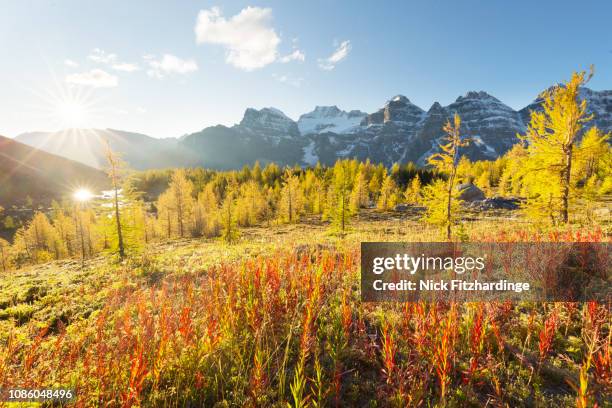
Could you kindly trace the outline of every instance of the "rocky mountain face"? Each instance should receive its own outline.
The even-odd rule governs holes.
[[[303,162],[305,142],[300,133],[297,123],[275,108],[264,108],[260,110],[248,108],[239,124],[229,127],[221,125],[210,127],[182,138],[179,144],[195,154],[200,165],[220,169],[234,169],[258,161],[263,164],[271,162],[282,164],[294,164]]]
[[[399,95],[391,99],[377,112],[367,115],[357,127],[353,127],[343,134],[332,134],[306,135],[311,141],[305,152],[304,163],[311,164],[319,160],[325,163],[330,163],[341,157],[356,157],[362,160],[368,159],[390,165],[394,163],[411,161],[423,164],[428,156],[436,151],[439,142],[444,135],[442,129],[447,120],[457,113],[462,117],[462,133],[472,138],[473,143],[462,152],[472,160],[483,159],[493,159],[504,153],[517,142],[516,133],[521,133],[526,130],[520,114],[490,95],[482,91],[469,93],[460,97],[453,103],[445,107],[436,102],[426,111],[413,104],[405,96]]]
[[[463,135],[471,139],[472,143],[460,152],[473,160],[491,160],[502,155],[518,142],[517,134],[525,134],[531,110],[541,109],[542,100],[538,98],[530,105],[518,111],[514,110],[486,92],[467,92],[448,106],[442,106],[436,101],[426,112],[412,103],[405,96],[399,95],[391,99],[377,112],[367,115],[358,126],[348,129],[344,132],[332,132],[302,135],[310,141],[305,149],[302,164],[311,165],[319,161],[326,164],[332,163],[339,158],[355,157],[361,160],[369,159],[374,162],[381,162],[389,166],[396,162],[402,163],[412,161],[422,165],[426,163],[426,158],[438,149],[438,145],[444,135],[443,126],[456,112],[462,119],[461,130]],[[588,111],[594,115],[593,121],[588,125],[596,125],[605,132],[612,132],[612,91],[594,91],[584,87],[580,96],[587,100]]]
[[[184,166],[202,166],[221,169],[239,168],[246,164],[275,162],[280,165],[300,165],[331,164],[340,158],[355,158],[383,163],[389,166],[396,162],[404,163],[409,161],[424,164],[428,156],[436,151],[444,134],[442,129],[446,121],[456,113],[462,118],[461,128],[463,136],[471,138],[472,143],[460,152],[473,160],[494,159],[503,154],[519,141],[516,135],[525,133],[531,111],[541,109],[541,98],[517,112],[486,92],[467,92],[445,107],[436,102],[426,111],[412,103],[407,97],[400,95],[393,97],[374,113],[367,114],[358,110],[344,111],[335,106],[318,106],[311,112],[301,115],[297,122],[275,108],[247,109],[241,122],[231,127],[219,125],[176,139],[155,139],[142,135],[111,130],[95,131],[75,136],[68,131],[51,134],[25,134],[17,137],[18,141],[100,168],[104,164],[101,140],[110,138],[111,148],[122,153],[125,160],[136,169]],[[594,91],[584,87],[580,96],[587,100],[589,112],[595,116],[590,125],[596,125],[605,132],[612,132],[612,91]]]
[[[274,108],[265,108],[258,110],[249,107],[245,112],[242,120],[239,125],[233,128],[245,135],[254,134],[252,135],[260,136],[275,142],[280,142],[280,140],[299,136],[300,134],[297,123],[292,120],[279,110]]]

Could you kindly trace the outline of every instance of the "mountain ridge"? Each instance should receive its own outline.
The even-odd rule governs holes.
[[[7,208],[11,205],[23,204],[28,196],[38,203],[47,203],[54,199],[60,199],[72,193],[75,188],[86,187],[96,191],[108,187],[109,183],[105,173],[78,162],[34,148],[10,138],[0,136],[0,204]]]
[[[462,117],[462,133],[475,141],[461,152],[472,160],[493,159],[503,154],[518,141],[516,134],[525,133],[531,110],[541,109],[541,93],[527,106],[518,110],[513,109],[494,96],[482,90],[467,92],[445,107],[435,101],[427,111],[412,103],[408,97],[399,94],[391,98],[378,110],[369,114],[358,110],[344,111],[335,105],[315,107],[313,111],[301,115],[296,122],[278,109],[271,107],[259,109],[247,108],[241,121],[233,126],[217,125],[177,138],[155,139],[142,134],[109,129],[81,132],[87,135],[93,133],[98,139],[111,137],[110,143],[112,148],[124,154],[125,160],[136,169],[201,166],[223,169],[239,168],[246,164],[275,162],[281,165],[298,165],[330,164],[341,158],[369,159],[389,166],[396,162],[414,161],[423,165],[427,156],[435,151],[442,136],[444,123],[456,113]],[[72,140],[63,132],[18,135],[15,139],[39,148],[99,167],[101,163],[99,147],[91,148],[89,140]],[[605,132],[612,132],[612,90],[596,91],[583,87],[580,97],[587,99],[589,112],[596,116],[591,124],[599,127]],[[94,152],[83,150],[84,146],[88,147]]]

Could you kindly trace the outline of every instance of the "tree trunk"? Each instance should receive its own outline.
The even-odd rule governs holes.
[[[177,197],[177,216],[179,231],[179,235],[182,239],[184,236],[183,215],[183,207],[182,198],[179,191],[178,193],[177,191],[176,199]]]
[[[292,201],[291,188],[289,185],[288,190],[288,219],[289,223],[292,223]]]
[[[446,222],[447,228],[446,227],[447,236],[447,240],[451,241],[451,209],[452,189],[452,185],[449,185],[447,203],[447,218]]]
[[[171,224],[170,213],[169,209],[166,211],[167,215],[167,238],[170,239],[171,235]]]
[[[562,204],[561,217],[564,224],[568,224],[569,203],[570,181],[571,176],[572,156],[573,144],[571,144],[564,149],[565,159],[565,163],[563,172],[561,180],[562,184],[561,188],[562,200]]]
[[[118,198],[118,191],[115,180],[113,181],[114,193],[114,197],[115,213],[117,233],[118,239],[118,244],[119,256],[122,260],[125,256],[125,252],[122,231],[120,217]]]
[[[344,192],[343,190],[342,197],[342,206],[341,225],[341,230],[344,235],[345,227],[345,199]]]
[[[78,214],[78,219],[80,226],[79,230],[80,230],[81,253],[81,266],[84,267],[85,251],[85,247],[83,229],[83,223],[82,219],[81,214]]]
[[[455,174],[455,170],[454,168],[449,180],[448,194],[447,203],[447,230],[446,228],[447,236],[447,240],[451,241],[452,231],[452,225],[451,227],[452,219],[451,213],[452,207],[452,193],[454,182]]]
[[[4,246],[1,246],[0,244],[0,250],[2,257],[2,259],[3,271],[7,271],[6,259],[4,250]]]

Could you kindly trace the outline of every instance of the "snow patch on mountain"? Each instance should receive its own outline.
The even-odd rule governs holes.
[[[478,135],[475,135],[471,137],[475,144],[479,147],[483,148],[485,154],[490,156],[493,158],[497,157],[498,155],[495,149],[484,142],[482,138]]]
[[[349,133],[356,128],[367,115],[366,113],[356,110],[348,112],[341,110],[336,106],[316,106],[312,112],[301,115],[297,123],[299,130],[302,135],[330,132],[342,134],[343,133]]]
[[[303,148],[303,159],[302,161],[308,166],[314,167],[316,164],[319,160],[318,156],[315,151],[316,146],[316,142],[312,139],[309,144]]]

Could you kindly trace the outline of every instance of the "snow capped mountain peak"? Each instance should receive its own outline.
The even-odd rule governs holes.
[[[407,103],[405,104],[411,103],[409,99],[406,96],[399,94],[389,100],[389,102],[398,102]]]
[[[317,115],[321,117],[332,117],[337,116],[343,112],[335,105],[329,106],[319,106],[317,105],[312,113]]]
[[[314,110],[308,113],[301,115],[297,123],[301,134],[304,135],[328,132],[341,133],[348,133],[358,125],[366,115],[366,113],[356,110],[348,112],[339,109],[336,105],[331,106],[316,106]]]

